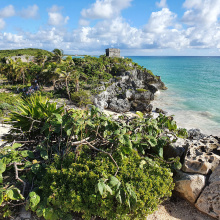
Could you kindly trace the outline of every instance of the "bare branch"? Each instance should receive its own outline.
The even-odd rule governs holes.
[[[23,183],[24,187],[23,185],[22,195],[24,196],[25,189],[26,185],[26,181],[25,183],[22,179],[19,178],[18,174],[18,170],[17,165],[23,165],[23,163],[18,163],[14,162],[13,164],[15,169],[15,179],[18,180]]]
[[[90,137],[88,137],[80,141],[72,142],[71,141],[71,146],[77,146],[82,144],[86,142],[87,142],[87,139],[88,141]]]

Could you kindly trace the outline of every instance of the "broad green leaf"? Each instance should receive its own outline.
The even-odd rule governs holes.
[[[132,144],[130,140],[130,136],[128,135],[123,135],[124,140],[124,144],[131,149],[132,149]]]
[[[119,188],[116,192],[116,196],[115,194],[117,201],[118,199],[118,202],[122,204],[121,192]]]
[[[121,129],[121,133],[123,136],[126,132],[126,128],[122,128],[124,129]]]
[[[114,133],[115,135],[119,135],[120,134],[120,130],[115,130]]]
[[[55,114],[56,119],[59,124],[62,124],[62,116],[59,114],[53,113],[54,116]]]
[[[157,144],[157,139],[154,137],[150,135],[146,136],[147,142],[152,146],[150,147],[155,147]]]
[[[34,153],[33,152],[28,150],[26,150],[18,152],[24,157],[28,157],[32,159],[36,158],[35,157]]]
[[[130,198],[131,204],[131,206],[134,206],[137,202],[137,197],[134,191],[132,190]]]
[[[72,132],[72,128],[71,128],[67,130],[66,131],[67,136],[70,136]]]
[[[178,161],[174,163],[174,167],[179,170],[183,167],[182,166],[181,162]]]
[[[34,211],[35,211],[39,202],[40,202],[40,196],[35,193],[36,192],[31,192],[30,194],[29,192],[30,200],[30,206],[33,212]]]
[[[0,174],[0,184],[4,183],[3,182],[3,177],[1,172]]]
[[[33,164],[31,168],[32,172],[35,174],[36,174],[40,171],[41,167],[40,164],[36,164],[38,163],[34,164]]]
[[[106,187],[104,182],[103,181],[99,181],[98,186],[97,184],[98,188],[98,189],[101,195],[103,195],[104,191],[105,191],[105,187]]]
[[[52,208],[46,208],[44,213],[43,214],[44,218],[47,220],[55,220],[59,219],[54,209]]]
[[[7,195],[9,199],[13,200],[17,200],[24,199],[24,197],[23,197],[18,189],[14,188],[15,189],[9,189],[6,191],[6,195]]]
[[[4,197],[3,192],[0,191],[0,207],[2,203],[4,199]]]
[[[105,188],[107,192],[109,192],[112,196],[112,190],[109,186],[105,184]]]
[[[131,149],[129,147],[123,146],[122,148],[121,146],[121,151],[125,154],[130,154],[131,153]]]
[[[131,187],[129,183],[126,183],[126,189],[129,195],[131,195],[131,190],[132,192]]]
[[[46,160],[48,159],[48,154],[46,150],[42,150],[41,152],[40,150],[40,154],[43,159]]]
[[[43,215],[45,211],[45,209],[37,209],[36,212],[37,216],[39,217],[43,216]]]
[[[119,184],[120,182],[116,177],[112,176],[110,178],[109,184],[113,187]]]
[[[18,148],[22,146],[22,144],[16,143],[14,143],[11,148],[14,149]]]
[[[163,158],[163,147],[160,147],[158,151],[158,155],[162,158]]]
[[[106,129],[103,133],[103,137],[106,138],[108,134],[108,131]]]
[[[135,113],[142,119],[144,116],[142,112],[138,111]]]
[[[0,173],[3,173],[6,169],[6,164],[2,162],[4,161],[0,160]]]

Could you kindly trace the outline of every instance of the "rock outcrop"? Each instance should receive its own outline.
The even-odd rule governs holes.
[[[210,136],[211,137],[206,137],[196,142],[197,143],[192,143],[189,147],[184,161],[183,168],[182,168],[184,172],[192,173],[207,174],[211,171],[214,171],[217,166],[219,165],[220,159],[220,147],[219,140],[214,137]]]
[[[220,219],[220,164],[213,172],[210,177],[208,183],[208,184],[199,197],[196,203],[196,207],[201,211],[215,218]]]
[[[183,165],[181,170],[177,171],[174,176],[175,188],[176,192],[181,196],[193,204],[201,211],[215,218],[220,219],[220,138],[212,136],[206,136],[200,133],[199,130],[191,130],[189,133],[189,139],[180,141],[168,147],[167,155],[179,156],[181,159]]]
[[[204,175],[196,174],[188,174],[181,171],[178,171],[175,176],[175,189],[182,197],[186,199],[191,203],[195,203],[196,201],[196,200],[205,186],[205,182],[206,178]]]
[[[111,109],[117,112],[125,112],[130,110],[147,112],[151,112],[153,106],[149,103],[154,99],[154,93],[160,89],[166,89],[165,85],[158,76],[155,76],[150,73],[146,71],[140,70],[134,67],[134,69],[132,70],[119,73],[110,80],[110,86],[106,87],[103,84],[102,89],[104,91],[97,95],[94,100],[94,104],[102,110],[107,109]]]

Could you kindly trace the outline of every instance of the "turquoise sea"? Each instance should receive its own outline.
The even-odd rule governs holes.
[[[161,76],[162,80],[169,89],[165,91],[162,91],[156,95],[155,100],[153,103],[154,108],[159,107],[171,114],[175,115],[174,117],[180,127],[191,128],[198,128],[203,132],[207,134],[211,134],[220,136],[220,57],[166,57],[132,56],[128,56],[135,62],[142,66],[143,66],[150,70],[156,75]]]

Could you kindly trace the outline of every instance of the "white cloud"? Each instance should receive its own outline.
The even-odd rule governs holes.
[[[15,34],[8,33],[4,33],[3,36],[3,40],[7,41],[8,42],[19,43],[23,40],[23,36]]]
[[[3,18],[14,16],[15,14],[14,6],[12,5],[8,5],[10,6],[7,6],[4,8],[0,10],[0,17]]]
[[[153,32],[158,33],[158,34],[162,32],[166,29],[170,27],[174,26],[175,20],[177,16],[176,14],[172,12],[167,8],[164,8],[160,11],[156,12],[152,12],[152,13],[148,22],[146,26],[145,27],[145,31],[148,32]]]
[[[48,11],[49,20],[48,18],[48,24],[54,26],[61,26],[67,24],[68,20],[69,20],[69,16],[63,17],[63,15],[61,13],[62,8],[55,5],[53,6]]]
[[[83,18],[96,19],[107,19],[111,18],[116,17],[120,14],[121,10],[122,10],[130,6],[132,0],[96,0],[96,2],[95,3],[91,5],[91,7],[87,9],[83,9],[81,12],[81,14]]]
[[[74,53],[97,53],[104,53],[104,49],[108,47],[115,47],[129,51],[134,51],[138,56],[138,51],[154,51],[158,56],[160,51],[191,51],[196,49],[211,48],[215,52],[220,46],[220,25],[219,20],[220,14],[220,10],[216,0],[185,0],[184,5],[186,10],[182,19],[178,18],[176,14],[166,7],[166,1],[158,0],[158,7],[163,7],[158,11],[152,13],[148,21],[144,21],[143,28],[138,28],[129,24],[121,15],[121,10],[130,6],[132,0],[96,0],[90,8],[82,10],[79,22],[80,26],[70,32],[61,27],[68,22],[69,17],[62,14],[62,8],[55,5],[48,10],[48,24],[54,27],[43,27],[35,33],[25,32],[20,32],[19,34],[5,33],[0,33],[0,48],[20,48],[37,47],[52,50],[58,46],[66,51],[70,51],[74,47]],[[9,7],[8,6],[0,11],[0,29],[5,28],[5,23],[4,18],[14,13],[9,13]],[[37,14],[38,8],[36,5],[34,13],[25,15],[31,19]],[[91,19],[101,19],[93,23],[93,26],[90,26]]]
[[[35,3],[33,6],[29,6],[25,9],[21,9],[23,10],[19,13],[21,17],[26,18],[32,18],[34,19],[38,17],[38,9],[39,9],[37,5]]]
[[[80,19],[79,21],[79,25],[82,26],[89,26],[90,22],[89,20],[84,19]]]
[[[4,28],[5,26],[5,22],[1,17],[0,19],[0,30]]]
[[[156,2],[156,6],[160,8],[166,8],[167,6],[166,0],[161,0],[160,2]]]
[[[220,5],[219,0],[186,0],[183,5],[187,10],[184,14],[183,18],[182,19],[184,23],[193,26],[199,26],[197,25],[204,26],[210,26],[217,22],[220,15]]]

